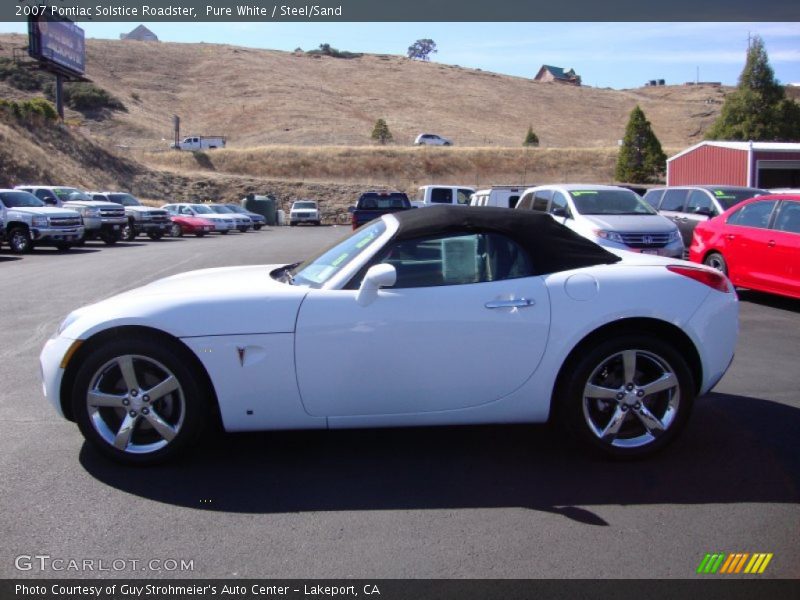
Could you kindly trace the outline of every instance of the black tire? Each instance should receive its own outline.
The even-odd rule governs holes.
[[[227,235],[229,232],[229,230],[221,230],[219,233],[222,235]]]
[[[55,245],[57,246],[56,247],[59,252],[65,252],[70,250],[72,246],[72,244],[68,243],[59,243]]]
[[[152,231],[147,234],[150,239],[156,241],[161,239],[163,235],[160,231]]]
[[[119,237],[113,233],[104,233],[100,235],[102,240],[106,245],[114,245],[119,241]]]
[[[295,222],[291,222],[290,220],[290,226],[293,227],[297,225],[297,223]]]
[[[262,225],[260,224],[254,224],[253,227],[254,231],[259,231],[262,227]]]
[[[183,230],[180,224],[178,223],[172,223],[171,227],[170,228],[170,233],[171,237],[182,237],[183,235]]]
[[[582,444],[613,458],[634,459],[653,454],[671,443],[684,427],[691,412],[695,394],[695,385],[688,365],[680,353],[669,343],[649,336],[631,333],[621,335],[585,348],[564,368],[553,399],[556,416],[570,433]],[[659,378],[663,378],[663,384],[653,385]]]
[[[187,350],[164,340],[136,336],[106,341],[87,355],[77,372],[71,398],[74,417],[85,439],[109,459],[128,465],[147,465],[159,463],[174,457],[197,439],[210,419],[212,396],[202,382],[206,380],[194,367]],[[157,397],[149,398],[147,392],[166,383],[171,378],[176,386]],[[125,380],[122,364],[132,365],[134,383]],[[103,404],[92,404],[89,393],[92,389],[103,396],[94,395],[103,400]]]
[[[20,226],[10,228],[7,234],[7,239],[11,252],[15,254],[22,254],[31,252],[33,248],[33,245],[30,234],[27,228]]]
[[[721,253],[715,252],[710,252],[704,259],[703,263],[707,266],[709,266],[719,271],[727,276],[728,274],[728,267],[725,259]]]
[[[136,237],[136,233],[135,228],[132,222],[130,222],[123,226],[121,232],[121,240],[128,242],[133,241]]]
[[[207,232],[199,231],[195,233],[195,235],[196,237],[201,238],[205,236]]]
[[[242,233],[246,233],[248,231],[248,227],[240,227],[239,226],[238,231]]]
[[[316,221],[315,224],[315,226],[319,226],[321,225],[321,221]]]

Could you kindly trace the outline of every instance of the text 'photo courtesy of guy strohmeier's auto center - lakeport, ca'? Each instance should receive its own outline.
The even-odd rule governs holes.
[[[726,599],[796,598],[800,592],[800,395],[797,377],[800,316],[800,8],[773,0],[756,5],[595,5],[582,0],[547,6],[510,2],[367,3],[351,0],[321,5],[213,0],[22,0],[0,6],[0,290],[0,371],[0,598],[378,597],[386,599],[640,597]]]

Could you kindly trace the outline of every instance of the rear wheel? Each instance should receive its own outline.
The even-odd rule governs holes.
[[[178,223],[172,223],[170,230],[170,235],[173,237],[182,237],[183,235],[183,230],[180,224]]]
[[[727,276],[728,272],[727,264],[722,254],[716,252],[712,252],[706,256],[704,260],[704,264],[713,268],[719,271]]]
[[[170,343],[135,337],[109,341],[93,351],[81,366],[76,376],[72,397],[73,409],[78,426],[86,439],[102,453],[113,460],[127,464],[143,465],[157,463],[172,457],[197,438],[208,418],[211,395],[201,383],[202,379],[190,365],[184,352]]]
[[[206,233],[202,231],[199,231],[195,233],[195,235],[196,237],[201,238],[205,236],[206,234]]]
[[[670,443],[683,428],[691,411],[695,393],[694,383],[689,367],[679,352],[667,342],[636,334],[628,334],[595,345],[582,352],[578,359],[564,369],[564,376],[554,401],[560,402],[556,409],[567,428],[583,443],[615,458],[635,458],[652,454]]]
[[[33,248],[33,246],[28,228],[18,226],[10,229],[8,233],[8,241],[11,251],[16,254],[21,254],[30,252]]]

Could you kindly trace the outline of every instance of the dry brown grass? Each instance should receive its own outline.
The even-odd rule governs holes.
[[[209,172],[264,178],[306,181],[357,182],[411,190],[428,183],[452,183],[477,186],[506,183],[546,183],[560,181],[613,181],[617,148],[437,148],[431,147],[409,148],[270,146],[244,150],[230,149],[196,153],[178,151],[134,154],[138,159],[153,167],[180,172]]]
[[[370,143],[369,137],[376,118],[386,119],[398,147],[409,146],[419,132],[430,131],[451,137],[459,147],[519,147],[530,124],[546,148],[609,148],[622,137],[629,113],[637,103],[643,108],[663,145],[680,148],[697,141],[719,111],[723,90],[704,86],[678,86],[616,90],[537,83],[529,79],[440,64],[412,61],[400,56],[370,55],[348,60],[223,45],[91,40],[87,44],[87,76],[122,100],[130,112],[115,114],[112,120],[84,123],[93,136],[108,138],[116,144],[145,149],[165,148],[172,137],[171,116],[178,113],[183,121],[182,133],[227,134],[230,148],[241,149],[269,145],[313,146],[322,145],[358,146]],[[23,36],[1,35],[0,55],[8,55],[12,45],[24,45]]]

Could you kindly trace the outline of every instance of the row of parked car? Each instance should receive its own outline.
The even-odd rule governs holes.
[[[411,202],[403,192],[375,191],[364,193],[351,213],[354,228],[384,213],[442,204],[507,207],[549,214],[557,221],[601,246],[674,258],[684,258],[716,268],[726,274],[735,285],[800,298],[800,190],[785,190],[777,196],[764,189],[732,186],[691,186],[657,187],[645,190],[643,197],[626,187],[596,185],[554,184],[531,187],[507,185],[478,190],[464,186],[424,186],[419,189],[419,198]]]
[[[200,237],[213,232],[224,234],[234,231],[260,230],[266,223],[265,216],[249,211],[236,203],[218,204],[173,203],[157,208],[144,205],[130,193],[109,191],[89,192],[65,186],[18,185],[13,189],[0,189],[0,232],[13,253],[27,253],[37,246],[54,246],[60,250],[65,251],[88,240],[101,240],[109,245],[122,241],[131,241],[143,234],[156,241],[165,236],[179,237],[188,234]]]

